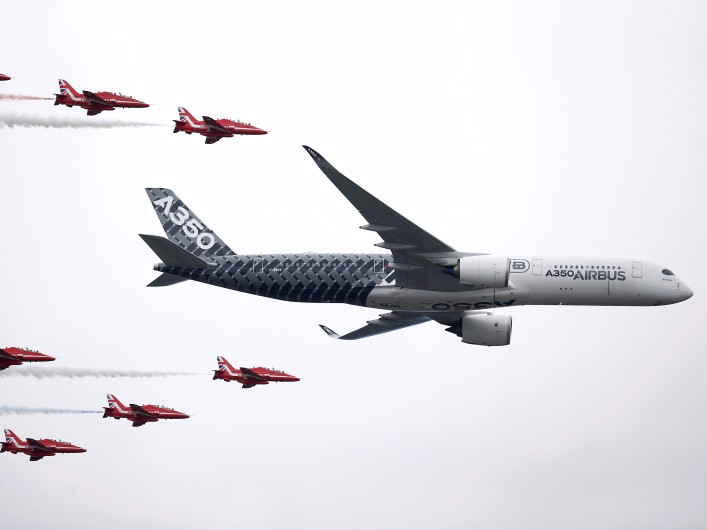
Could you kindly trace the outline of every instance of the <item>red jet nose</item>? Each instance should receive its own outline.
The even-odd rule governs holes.
[[[54,361],[57,359],[55,358],[47,355],[45,359],[47,361]]]

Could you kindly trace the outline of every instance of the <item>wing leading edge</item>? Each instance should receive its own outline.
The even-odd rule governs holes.
[[[383,241],[374,245],[391,251],[393,256],[391,267],[395,270],[396,286],[441,291],[458,291],[464,288],[452,277],[441,272],[441,267],[453,264],[456,258],[467,254],[458,252],[394,210],[336,170],[324,157],[308,146],[303,146],[320,169],[361,214],[368,223],[360,228],[378,233]]]

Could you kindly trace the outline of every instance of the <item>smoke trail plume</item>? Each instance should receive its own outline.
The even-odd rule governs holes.
[[[0,416],[7,415],[18,415],[41,414],[85,414],[100,413],[103,411],[84,409],[71,409],[57,408],[35,407],[28,407],[5,405],[0,405]]]
[[[136,128],[145,127],[166,126],[165,124],[111,120],[104,120],[97,117],[82,119],[74,118],[37,116],[17,114],[0,113],[0,128],[31,127],[54,128],[101,128],[105,129],[118,128]]]
[[[18,376],[27,377],[32,377],[37,379],[68,378],[151,378],[199,375],[195,373],[181,372],[157,371],[144,371],[101,369],[92,369],[61,367],[17,367],[17,369],[10,368],[0,373],[0,377]]]
[[[13,101],[26,100],[51,100],[55,98],[50,98],[34,96],[15,94],[0,94],[0,100],[9,100]]]

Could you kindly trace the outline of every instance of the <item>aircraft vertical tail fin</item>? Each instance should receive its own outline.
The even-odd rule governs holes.
[[[183,122],[193,127],[198,124],[199,120],[195,119],[193,115],[184,107],[178,107],[179,118],[180,122]]]
[[[67,81],[63,79],[59,79],[59,86],[61,95],[68,96],[73,100],[77,100],[81,98],[81,96]]]
[[[25,447],[26,443],[17,436],[14,432],[9,429],[4,429],[5,438],[5,442],[2,446],[1,452],[11,450],[14,448],[21,449]]]
[[[223,357],[221,356],[217,356],[218,368],[220,371],[224,371],[232,375],[233,375],[237,372],[236,371],[232,365]]]
[[[205,223],[203,223],[172,190],[163,188],[146,188],[146,192],[161,223],[168,239],[173,243],[202,260],[210,260],[216,257],[235,254]]]
[[[107,408],[113,408],[121,412],[128,412],[130,409],[121,403],[118,398],[111,394],[108,394],[107,396],[109,407]],[[104,412],[104,417],[106,417],[107,409],[105,414]]]

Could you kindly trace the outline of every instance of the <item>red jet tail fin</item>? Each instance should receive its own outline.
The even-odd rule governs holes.
[[[107,396],[109,407],[115,409],[120,412],[125,413],[129,412],[129,408],[124,405],[112,394],[108,394]],[[107,410],[106,412],[105,414],[107,414]]]
[[[217,356],[218,368],[219,371],[224,371],[230,375],[236,375],[237,370],[222,356]]]
[[[66,80],[59,79],[60,95],[67,96],[71,99],[75,101],[82,99],[82,95],[77,92]]]
[[[14,432],[9,429],[4,429],[5,438],[5,442],[6,443],[2,444],[2,448],[0,451],[5,451],[15,449],[24,449],[27,445],[25,441],[21,440]]]
[[[179,117],[180,121],[193,127],[198,125],[202,123],[191,115],[187,109],[183,107],[178,107]]]

